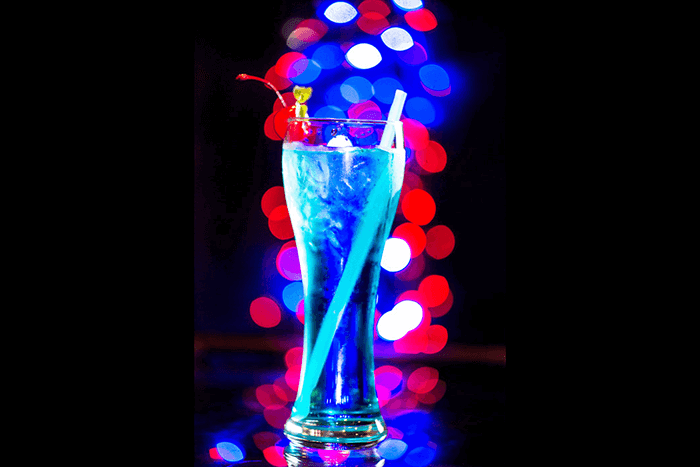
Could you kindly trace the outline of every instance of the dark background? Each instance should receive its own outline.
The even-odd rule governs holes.
[[[251,301],[268,291],[279,296],[285,281],[276,272],[273,259],[282,242],[271,235],[260,207],[261,196],[272,186],[281,185],[281,142],[267,139],[262,126],[277,96],[260,84],[234,80],[240,72],[261,76],[288,50],[280,31],[290,17],[314,18],[313,2],[285,1],[244,3],[237,14],[202,8],[195,15],[195,97],[194,114],[195,136],[195,332],[267,334],[301,332],[301,324],[285,319],[274,330],[262,330],[250,320],[248,310]],[[425,1],[425,5],[435,13],[439,24],[429,37],[428,52],[431,61],[450,68],[453,92],[446,98],[447,118],[429,134],[447,150],[448,162],[444,172],[422,178],[428,191],[435,198],[438,213],[429,226],[443,223],[452,229],[457,240],[454,253],[439,262],[428,258],[424,275],[441,274],[447,278],[455,299],[451,312],[435,321],[448,329],[450,342],[478,345],[505,344],[506,285],[505,62],[505,26],[503,17],[475,6],[461,6]]]

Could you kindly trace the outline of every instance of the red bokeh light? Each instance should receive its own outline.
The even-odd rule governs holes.
[[[379,35],[390,26],[389,21],[379,13],[375,12],[369,12],[362,15],[357,21],[357,26],[365,33],[373,35]]]
[[[281,429],[283,428],[286,421],[291,414],[291,409],[286,406],[272,406],[264,409],[263,414],[264,418],[268,424],[274,428]]]
[[[416,394],[416,399],[424,404],[432,405],[438,402],[445,395],[446,389],[446,383],[442,380],[438,380],[434,388],[429,392],[422,394]]]
[[[380,408],[385,406],[387,402],[391,399],[391,391],[387,388],[378,384],[377,383],[376,388],[377,396]]]
[[[391,365],[385,365],[376,369],[375,370],[375,382],[377,386],[383,387],[390,391],[392,391],[398,387],[401,383],[403,378],[403,374],[400,369]]]
[[[438,225],[431,228],[426,234],[426,253],[435,259],[442,259],[446,257],[454,250],[455,244],[455,238],[453,232],[446,226],[442,225]]]
[[[298,320],[303,324],[304,324],[305,320],[304,303],[304,299],[301,299],[298,305],[297,306],[295,314]]]
[[[303,70],[299,71],[294,69],[294,64],[300,60],[308,58],[304,54],[297,52],[289,52],[284,54],[280,57],[276,63],[275,67],[275,71],[279,76],[287,78],[293,78],[299,75]]]
[[[425,248],[427,240],[423,229],[419,226],[411,222],[407,222],[396,227],[391,237],[401,238],[407,242],[411,251],[411,258],[415,258],[422,253]]]
[[[281,312],[279,306],[271,299],[267,297],[259,297],[251,302],[250,309],[250,316],[256,324],[264,328],[271,328],[279,324],[281,320]]]
[[[292,365],[285,373],[285,380],[290,388],[295,391],[299,391],[299,386],[301,369],[301,365]]]
[[[421,276],[425,269],[425,257],[423,254],[419,254],[418,256],[412,259],[407,267],[400,271],[395,274],[395,277],[403,281],[409,281],[414,280]]]
[[[384,17],[388,16],[391,12],[391,9],[385,3],[380,0],[365,0],[358,6],[357,11],[362,15],[372,12],[377,13]]]
[[[433,30],[437,25],[437,20],[433,13],[426,8],[419,8],[421,9],[407,12],[404,16],[407,23],[415,30],[423,32]]]
[[[425,225],[432,221],[436,212],[436,205],[431,195],[422,189],[413,189],[404,196],[402,203],[402,213],[406,219],[418,225]]]
[[[290,349],[285,353],[285,363],[288,369],[294,366],[301,366],[303,354],[303,347],[294,347]]]
[[[294,234],[286,205],[281,205],[272,210],[268,219],[268,226],[272,234],[277,238],[281,240],[286,240],[293,238]]]
[[[270,213],[277,207],[281,205],[286,205],[284,190],[283,186],[273,186],[266,191],[262,197],[261,202],[261,206],[262,210],[266,217],[269,217]]]
[[[272,384],[264,384],[256,388],[256,398],[264,408],[271,407],[273,408],[285,406],[287,401],[284,392],[278,389]]]
[[[414,330],[410,331],[403,337],[393,342],[394,349],[397,353],[412,354],[418,354],[424,350],[428,343],[428,338],[426,330],[423,326],[424,320],[419,327]]]
[[[284,399],[288,402],[294,402],[296,399],[296,391],[289,387],[283,375],[275,380],[274,384],[276,392],[280,397]]]
[[[448,313],[452,306],[454,301],[454,297],[451,290],[450,290],[446,299],[444,302],[436,307],[429,307],[429,311],[434,318],[443,316]]]
[[[279,136],[275,128],[275,117],[277,113],[273,113],[267,117],[264,124],[264,130],[265,136],[269,138],[274,141],[281,141],[282,137]]]
[[[263,455],[266,461],[275,467],[287,467],[287,463],[284,454],[284,448],[279,446],[273,445],[263,450]]]
[[[411,171],[407,170],[404,175],[404,178],[399,200],[398,206],[397,213],[403,214],[401,208],[401,204],[405,195],[414,189],[423,189],[424,187],[423,182],[419,175]]]
[[[443,326],[439,325],[432,325],[428,327],[427,332],[428,342],[423,352],[427,354],[434,354],[442,350],[445,346],[448,340],[448,333],[447,329]]]
[[[427,128],[420,122],[416,120],[408,118],[402,118],[405,141],[405,146],[410,149],[415,150],[423,150],[427,148],[430,140]]]
[[[424,278],[419,285],[418,290],[423,297],[425,297],[425,305],[429,307],[436,307],[442,304],[446,300],[449,293],[449,286],[447,280],[443,276],[437,275],[431,275]]]
[[[273,127],[276,134],[282,139],[286,136],[287,124],[288,119],[294,117],[294,107],[287,107],[278,111],[273,114]]]
[[[211,459],[216,460],[224,460],[219,454],[217,447],[214,447],[209,449],[209,454]]]
[[[404,433],[400,430],[394,427],[387,427],[388,437],[392,438],[393,439],[402,439],[404,435]]]
[[[271,432],[260,432],[253,435],[253,441],[257,448],[263,451],[269,447],[274,445],[281,439],[279,435]]]
[[[293,83],[286,78],[276,73],[275,66],[272,66],[266,73],[264,79],[271,83],[278,91],[282,91],[288,87]]]
[[[431,140],[425,149],[416,151],[415,158],[421,168],[430,173],[436,173],[441,171],[446,167],[447,155],[445,149],[438,142]]]
[[[435,368],[426,366],[419,368],[412,372],[407,381],[407,386],[409,390],[417,394],[424,394],[430,392],[437,384],[439,377],[439,372]]]
[[[301,50],[318,41],[324,36],[328,29],[328,27],[323,22],[316,19],[305,19],[299,23],[287,38],[287,45],[294,50]]]

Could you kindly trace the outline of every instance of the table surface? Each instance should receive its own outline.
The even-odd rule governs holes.
[[[388,467],[487,466],[503,465],[506,461],[502,444],[505,428],[505,346],[471,346],[450,344],[436,355],[396,355],[387,350],[386,343],[377,343],[375,350],[375,367],[392,366],[401,371],[402,378],[381,410],[389,429],[389,439],[396,440],[379,445],[378,450],[383,456],[383,465]],[[285,378],[288,368],[284,353],[293,347],[301,345],[297,338],[278,338],[243,336],[199,336],[195,337],[195,466],[254,465],[284,467],[282,452],[287,442],[281,430],[291,408],[295,393]],[[412,372],[426,367],[436,370],[439,379],[422,385],[410,384]],[[321,453],[328,462],[324,465],[344,465],[332,462],[334,453]]]

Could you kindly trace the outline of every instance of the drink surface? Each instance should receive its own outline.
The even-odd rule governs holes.
[[[305,295],[304,352],[302,366],[302,378],[325,315],[342,276],[359,227],[364,222],[372,222],[376,227],[359,279],[341,315],[328,357],[311,394],[309,418],[375,417],[379,415],[374,379],[373,336],[376,293],[384,244],[394,219],[403,178],[405,158],[403,149],[387,151],[379,148],[337,148],[311,147],[298,143],[286,143],[283,147],[283,173],[286,199],[298,249]],[[369,199],[377,201],[370,206]]]

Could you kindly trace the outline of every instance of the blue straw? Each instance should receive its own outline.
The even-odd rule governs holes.
[[[324,317],[315,345],[307,361],[299,394],[293,408],[293,418],[304,418],[309,414],[311,393],[316,385],[328,357],[332,343],[343,313],[348,303],[369,253],[374,238],[383,219],[379,215],[369,215],[363,216],[351,248],[344,271],[340,280],[335,294]],[[381,207],[387,186],[389,167],[383,172],[370,194],[366,211],[370,213],[381,212]]]

